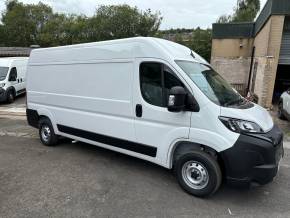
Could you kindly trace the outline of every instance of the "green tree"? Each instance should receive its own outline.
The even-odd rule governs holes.
[[[217,23],[227,23],[231,22],[232,17],[229,15],[223,15],[219,17],[217,21]]]
[[[0,44],[8,46],[29,46],[33,44],[37,44],[43,47],[51,46],[64,45],[87,42],[139,36],[153,36],[158,30],[162,19],[159,13],[152,13],[150,9],[141,12],[137,7],[131,7],[127,5],[107,6],[102,6],[98,7],[94,16],[88,17],[81,15],[54,13],[52,8],[40,2],[37,4],[24,4],[15,0],[8,0],[6,3],[6,10],[3,12],[1,20],[3,25],[0,26]]]
[[[171,38],[173,34],[174,36],[174,41],[190,48],[196,52],[208,61],[210,61],[211,56],[212,34],[212,30],[210,29],[202,29],[198,27],[199,28],[193,29],[173,29],[161,31],[158,31],[156,35],[154,36],[161,38],[167,38],[165,39]],[[188,37],[188,34],[191,34],[191,37]]]
[[[143,11],[139,11],[137,7],[131,7],[127,5],[113,5],[109,6],[102,6],[98,7],[94,16],[88,20],[91,28],[88,30],[90,35],[90,40],[104,40],[122,38],[132,37],[137,36],[150,36],[155,34],[158,30],[162,19],[159,13],[152,13],[150,9]]]
[[[4,46],[5,44],[6,38],[5,40],[4,26],[0,24],[0,46]]]
[[[212,32],[211,29],[208,29],[204,30],[198,27],[193,33],[193,37],[192,37],[191,41],[189,41],[190,48],[196,52],[208,61],[210,61],[211,55],[212,36]]]
[[[50,20],[46,24],[39,36],[40,45],[44,47],[52,46],[65,45],[73,44],[78,43],[88,42],[87,27],[88,26],[87,21],[87,17],[83,16],[72,15],[58,14],[54,14]]]
[[[233,16],[232,21],[233,22],[241,22],[254,21],[254,20],[258,13],[260,9],[260,0],[239,0],[238,3],[238,7]]]
[[[222,15],[222,16],[218,18],[217,22],[220,23],[240,22],[249,22],[254,21],[254,20],[258,13],[260,9],[260,0],[238,0],[237,2],[237,6],[234,10],[234,13],[231,15]]]
[[[182,33],[178,32],[175,34],[175,42],[181,44],[182,44],[186,46],[186,44],[184,40],[183,39]]]
[[[38,37],[47,22],[53,14],[51,8],[46,5],[42,4],[41,2],[36,5],[25,5],[21,3],[16,0],[11,0],[6,2],[6,11],[2,15],[3,31],[5,32],[6,38],[5,44],[8,46],[28,46],[32,44],[40,44]]]

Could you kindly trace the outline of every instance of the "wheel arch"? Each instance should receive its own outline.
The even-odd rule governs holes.
[[[6,93],[8,94],[11,90],[13,93],[15,98],[16,94],[16,90],[14,86],[9,86],[11,87],[7,88]]]
[[[56,134],[58,134],[58,131],[56,123],[54,118],[51,112],[48,110],[44,108],[39,108],[37,109],[27,109],[30,110],[35,111],[37,113],[38,117],[38,121],[42,118],[48,118],[52,124],[53,127]]]
[[[185,141],[180,141],[176,143],[175,143],[169,157],[170,157],[169,162],[169,167],[171,170],[174,166],[175,162],[178,158],[179,157],[184,154],[189,153],[194,150],[202,151],[208,154],[214,158],[215,159],[216,159],[219,164],[222,171],[223,173],[224,169],[224,162],[219,152],[212,148],[206,145],[193,142]]]

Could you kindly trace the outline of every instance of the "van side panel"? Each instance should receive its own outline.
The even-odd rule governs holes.
[[[55,126],[58,125],[74,128],[127,140],[134,141],[134,121],[132,107],[132,86],[133,64],[130,60],[117,63],[84,63],[44,65],[29,65],[28,96],[28,108],[37,110],[41,110],[45,109],[50,112]]]

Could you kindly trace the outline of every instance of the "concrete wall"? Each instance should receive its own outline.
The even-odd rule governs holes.
[[[239,58],[212,58],[211,64],[216,71],[231,84],[247,84],[248,80],[249,73],[250,67],[250,63],[251,59],[249,58],[245,58],[241,57]]]
[[[225,57],[234,58],[247,57],[251,56],[252,49],[253,43],[253,39],[213,39],[212,42],[212,58]],[[241,45],[243,46],[241,48],[240,44]]]
[[[212,44],[212,52],[211,63],[214,69],[221,75],[231,84],[242,84],[245,88],[248,81],[249,72],[250,68],[250,60],[252,49],[253,43],[253,39],[213,39]]]

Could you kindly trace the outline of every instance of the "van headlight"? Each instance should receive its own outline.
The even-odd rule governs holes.
[[[220,116],[219,118],[222,123],[230,130],[234,132],[241,133],[245,132],[246,133],[262,133],[264,132],[262,128],[257,124],[253,122],[244,120],[237,119],[226,117]]]

